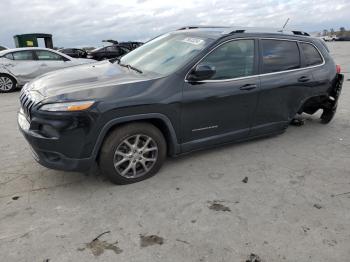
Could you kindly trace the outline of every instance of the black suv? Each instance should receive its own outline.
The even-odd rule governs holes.
[[[124,56],[120,60],[99,62],[66,69],[50,73],[27,84],[20,94],[21,109],[18,115],[19,126],[32,148],[36,160],[44,166],[56,169],[81,171],[88,170],[97,162],[102,171],[116,184],[125,184],[139,181],[152,176],[159,170],[167,155],[171,156],[235,141],[239,141],[282,133],[298,113],[312,114],[322,109],[321,122],[328,123],[334,116],[343,80],[343,76],[331,57],[324,43],[301,32],[263,32],[222,27],[189,27],[159,36]]]

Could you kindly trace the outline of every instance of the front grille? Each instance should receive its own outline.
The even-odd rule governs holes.
[[[25,92],[21,92],[20,99],[21,106],[24,113],[30,120],[31,117],[31,110],[35,104],[35,102],[28,93],[24,91]]]

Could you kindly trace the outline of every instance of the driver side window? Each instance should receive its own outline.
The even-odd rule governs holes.
[[[53,61],[64,61],[64,58],[61,56],[55,53],[49,51],[43,50],[38,50],[36,51],[35,51],[38,58],[38,60]]]
[[[201,64],[207,64],[216,68],[216,73],[209,80],[220,80],[236,78],[240,77],[249,76],[253,74],[254,70],[254,40],[250,39],[248,40],[234,40],[221,45],[204,58],[201,62]]]

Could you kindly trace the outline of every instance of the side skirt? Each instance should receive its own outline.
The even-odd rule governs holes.
[[[186,148],[192,148],[186,151],[185,151],[183,147],[183,144],[181,145],[182,151],[181,153],[172,156],[174,157],[178,157],[189,154],[193,152],[205,150],[207,149],[220,147],[225,145],[241,143],[247,141],[263,138],[275,136],[281,134],[285,132],[286,128],[284,128],[279,130],[268,133],[262,134],[260,135],[250,136],[243,138],[238,139],[234,139],[230,141],[214,144],[207,145],[203,146],[202,144],[200,147],[196,141],[186,143],[186,144],[190,144],[191,143],[196,144],[196,146],[188,147]]]

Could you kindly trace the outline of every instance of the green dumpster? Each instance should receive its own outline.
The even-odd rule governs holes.
[[[15,44],[17,48],[22,47],[38,47],[38,40],[39,38],[43,38],[44,39],[45,47],[53,49],[53,45],[52,36],[51,34],[35,33],[31,34],[27,34],[15,35],[14,38]]]

